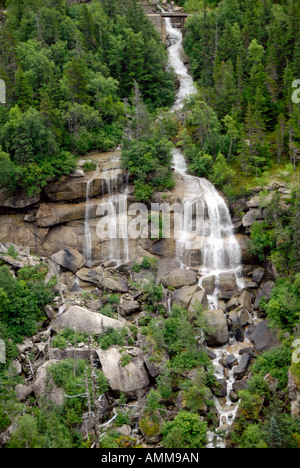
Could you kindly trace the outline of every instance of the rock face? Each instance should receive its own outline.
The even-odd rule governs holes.
[[[208,334],[207,341],[208,346],[221,346],[226,344],[229,340],[229,333],[226,318],[222,310],[211,310],[204,313],[205,317],[207,320],[208,324],[211,329]]]
[[[108,328],[119,329],[124,328],[124,323],[123,321],[104,316],[98,313],[92,312],[85,308],[77,306],[73,306],[61,315],[57,316],[52,323],[53,330],[58,331],[68,328],[76,331],[79,333],[86,333],[97,336],[106,332]]]
[[[4,188],[3,190],[0,190],[0,207],[2,208],[23,209],[32,205],[38,204],[42,196],[38,195],[29,197],[26,193],[27,192],[21,192],[16,196],[9,196]]]
[[[97,351],[104,375],[105,375],[109,383],[110,388],[114,391],[121,392],[129,396],[136,396],[137,392],[149,386],[149,378],[144,365],[144,361],[143,352],[138,348],[130,348],[126,349],[128,355],[130,356],[131,360],[126,366],[122,367],[122,355],[119,349],[115,348],[112,348],[106,351],[102,350]]]
[[[71,271],[71,272],[75,273],[86,264],[86,259],[77,251],[73,249],[66,249],[58,252],[51,257],[52,261],[53,261],[67,270]]]

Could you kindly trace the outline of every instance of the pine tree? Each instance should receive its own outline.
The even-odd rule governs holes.
[[[33,90],[31,86],[27,76],[23,71],[23,70],[19,68],[16,74],[15,91],[16,102],[22,111],[26,111],[33,103]]]
[[[72,101],[81,104],[88,103],[87,87],[88,83],[87,71],[86,66],[83,60],[79,57],[74,57],[68,64],[65,70],[65,75],[71,98]]]

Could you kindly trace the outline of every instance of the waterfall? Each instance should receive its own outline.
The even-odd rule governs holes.
[[[84,222],[85,239],[84,252],[84,256],[87,260],[86,265],[91,269],[93,264],[92,253],[92,237],[90,227],[90,216],[93,205],[91,198],[93,184],[95,179],[98,175],[100,171],[98,165],[96,171],[91,179],[87,181],[86,196],[85,221]]]
[[[117,234],[109,238],[108,256],[105,260],[109,263],[119,266],[129,261],[129,248],[128,225],[128,174],[126,177],[126,187],[123,194],[118,194],[118,182],[119,174],[116,176],[113,175],[113,171],[108,171],[108,176],[104,182],[107,188],[108,196],[106,203],[107,204],[108,212],[112,213],[116,213],[116,216],[112,216],[110,222],[111,231]],[[111,162],[116,163],[120,162],[120,158],[115,158]]]
[[[202,204],[203,221],[202,244],[202,268],[201,272],[203,276],[201,283],[205,277],[215,275],[217,284],[220,273],[235,273],[238,286],[241,290],[244,286],[242,278],[241,263],[241,253],[239,245],[234,234],[234,229],[228,207],[222,197],[215,188],[208,180],[188,175],[188,168],[183,154],[177,147],[173,152],[173,167],[176,173],[183,178],[184,188],[184,194],[183,203],[185,212],[189,212],[195,203]],[[169,51],[170,63],[178,75],[180,83],[180,87],[173,110],[177,111],[183,108],[185,99],[196,93],[196,88],[192,78],[182,61],[181,56],[183,38],[181,30],[173,28],[170,18],[166,18],[166,28],[169,35],[171,44]],[[194,247],[200,239],[191,234],[191,226],[185,224],[181,238],[177,242],[177,256],[180,263],[184,264],[187,257],[186,253]],[[217,308],[217,297],[218,289],[217,286],[213,297],[209,298],[213,308]]]
[[[244,283],[242,275],[241,250],[234,233],[234,229],[229,210],[223,198],[208,180],[188,175],[188,168],[183,154],[177,147],[173,152],[173,169],[183,185],[184,196],[182,202],[185,212],[190,212],[196,204],[201,210],[202,222],[198,230],[193,231],[190,223],[184,223],[177,244],[177,257],[183,268],[189,268],[189,251],[201,249],[201,278],[198,285],[202,286],[204,279],[211,276],[215,276],[215,292],[208,297],[210,309],[219,309],[218,295],[220,275],[224,273],[233,273],[236,278],[237,288],[244,289]],[[180,30],[173,28],[170,18],[166,18],[166,28],[170,39],[169,56],[169,62],[177,74],[180,82],[180,87],[173,110],[174,112],[179,111],[183,108],[185,99],[196,93],[196,87],[181,58],[183,37]],[[227,394],[224,406],[215,396],[215,401],[220,420],[220,427],[230,426],[233,422],[237,412],[239,404],[231,403],[230,394],[234,381],[234,367],[230,372],[227,381]],[[241,344],[237,343],[233,338],[228,345],[213,351],[216,356],[213,362],[216,378],[224,378],[223,369],[219,362],[221,358],[233,352],[238,354]],[[217,440],[215,445],[222,449],[224,445],[219,435],[212,432],[208,434],[209,438],[208,448],[214,447],[213,439]]]

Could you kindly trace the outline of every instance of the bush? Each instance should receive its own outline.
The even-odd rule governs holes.
[[[201,420],[200,416],[185,411],[181,411],[172,422],[169,422],[164,425],[162,429],[163,439],[162,443],[165,448],[175,449],[176,448],[205,448],[207,441],[207,424]]]
[[[108,328],[105,334],[102,335],[97,338],[98,342],[103,350],[107,350],[112,346],[124,346],[125,342],[129,335],[128,331],[125,327],[121,330],[116,330],[112,328]]]

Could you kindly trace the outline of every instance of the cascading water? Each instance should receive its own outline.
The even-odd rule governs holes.
[[[176,174],[182,178],[184,194],[183,201],[184,212],[190,211],[195,204],[202,206],[202,229],[198,232],[192,232],[190,223],[184,223],[180,237],[177,241],[177,256],[183,267],[187,268],[188,252],[200,245],[202,261],[200,287],[204,279],[210,276],[215,276],[215,290],[212,296],[208,297],[211,309],[218,309],[219,278],[222,273],[233,273],[236,278],[236,284],[239,289],[245,288],[242,276],[241,255],[240,247],[234,235],[234,229],[228,208],[224,200],[213,185],[206,179],[194,177],[188,174],[188,168],[183,153],[178,149],[173,149],[173,167]],[[173,110],[178,111],[183,108],[185,99],[196,93],[195,85],[181,58],[183,37],[181,31],[173,27],[170,18],[166,18],[166,27],[171,45],[169,49],[169,62],[177,74],[180,81],[180,87]],[[235,369],[232,369],[227,380],[227,395],[225,405],[221,405],[220,401],[216,398],[216,406],[220,419],[220,427],[230,426],[234,420],[239,404],[233,404],[230,399],[230,393],[234,381],[233,374]],[[232,353],[230,346],[236,346],[238,352],[240,347],[245,346],[232,340],[230,344],[214,351],[216,357],[214,362],[216,378],[224,378],[223,368],[219,363],[220,358]],[[208,447],[212,447],[215,434],[211,433]],[[222,447],[222,441],[217,437],[217,446]]]
[[[97,177],[100,171],[98,165],[96,171],[91,179],[87,182],[86,197],[85,220],[84,224],[85,230],[85,237],[84,256],[87,260],[86,265],[91,269],[93,264],[92,255],[92,237],[90,227],[90,216],[93,205],[91,198],[92,189],[95,178]]]
[[[129,262],[129,246],[127,214],[128,210],[128,174],[126,178],[126,187],[123,194],[117,194],[119,173],[114,177],[111,170],[110,173],[103,183],[105,183],[107,187],[108,195],[106,202],[109,213],[116,213],[117,216],[112,216],[109,224],[113,233],[114,231],[116,236],[111,236],[109,240],[109,252],[106,261],[117,266]],[[112,159],[112,163],[120,163],[120,158]]]

